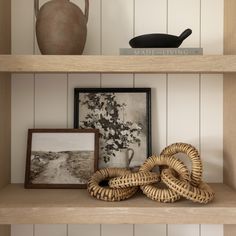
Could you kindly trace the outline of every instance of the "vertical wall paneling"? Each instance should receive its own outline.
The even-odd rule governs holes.
[[[166,225],[160,224],[162,225],[156,224],[147,224],[145,225],[135,225],[134,231],[134,235],[137,236],[154,236],[166,236]]]
[[[136,0],[135,3],[135,35],[147,34],[152,33],[157,33],[159,32],[166,33],[167,15],[167,0],[145,0],[147,1],[140,0]]]
[[[135,87],[152,87],[152,151],[154,153],[159,154],[162,148],[166,147],[166,75],[154,74],[148,75],[142,74],[140,75],[136,74],[135,77]],[[167,0],[151,0],[147,1],[139,0],[135,0],[135,35],[158,32],[166,33],[167,27]]]
[[[34,32],[33,28],[34,14],[34,1],[30,0],[12,0],[12,54],[33,54],[33,50]]]
[[[11,128],[11,183],[23,183],[24,181],[25,164],[26,156],[27,130],[29,128],[33,128],[34,124],[34,76],[29,74],[26,75],[22,74],[12,74],[12,94],[11,109],[12,109]],[[24,0],[20,1],[16,0],[11,0],[12,12],[11,16],[12,24],[11,22],[12,36],[12,54],[33,54],[34,50],[34,2],[30,0]],[[32,225],[25,225],[24,229],[18,226],[11,225],[11,234],[14,236],[16,235],[33,236],[33,234],[26,234],[26,232],[32,232]]]
[[[102,54],[106,55],[110,55],[119,54],[119,48],[124,47],[128,47],[128,42],[133,36],[133,0],[102,0]]]
[[[68,234],[67,236],[97,236],[101,236],[100,233],[100,225],[98,224],[95,224],[91,225],[69,225],[68,230]]]
[[[69,74],[68,87],[68,128],[73,128],[74,122],[74,88],[87,88],[100,87],[100,74]]]
[[[197,236],[201,235],[199,233],[199,227],[198,225],[194,225],[188,224],[190,225],[169,225],[168,230],[168,236]]]
[[[181,46],[182,47],[199,47],[200,29],[200,0],[168,0],[168,33],[177,35],[181,34],[184,30],[188,28],[192,29],[193,32],[191,36],[185,40]]]
[[[101,236],[121,236],[119,235],[126,236],[133,236],[133,225],[127,224],[124,224],[120,225],[102,225],[101,230]]]
[[[201,91],[200,117],[201,131],[200,129],[201,137],[200,144],[204,170],[204,180],[208,182],[223,182],[223,75],[212,75],[202,74],[201,77],[200,91]],[[215,1],[211,0],[201,1],[201,46],[204,50],[204,54],[223,54],[223,41],[224,7],[224,0],[219,0]],[[201,236],[220,235],[224,235],[222,225],[201,225]],[[212,12],[210,18],[208,12]]]
[[[223,225],[201,225],[201,236],[223,236],[224,234],[223,229]]]
[[[183,75],[177,75],[173,74],[168,76],[168,95],[167,108],[168,106],[167,136],[168,144],[175,142],[186,142],[194,145],[199,148],[199,95],[199,74],[191,75],[187,74]],[[182,47],[199,47],[200,43],[200,0],[181,0],[177,1],[173,0],[168,0],[168,33],[177,35],[187,28],[191,28],[193,30],[193,34],[182,44]],[[194,235],[199,236],[199,225],[168,225],[168,236],[172,236],[185,235],[192,236]]]
[[[67,124],[67,78],[66,74],[36,74],[35,77],[35,126],[38,128],[66,128]]]
[[[12,100],[11,104],[12,110],[12,117],[11,142],[12,146],[11,151],[11,183],[24,183],[25,165],[26,156],[27,138],[27,132],[28,128],[34,128],[34,83],[33,76],[29,74],[12,74]]]
[[[102,77],[102,84],[101,82],[102,87],[133,87],[133,75],[131,74],[103,74]]]
[[[222,75],[202,75],[201,84],[201,154],[203,162],[204,172],[204,179],[208,182],[223,182],[223,119],[223,82]]]
[[[35,225],[34,234],[33,236],[67,236],[67,226],[62,224],[63,225]]]
[[[205,0],[201,1],[201,46],[202,46],[204,50],[204,54],[212,55],[213,54],[223,54],[223,39],[224,9],[224,0]]]
[[[135,77],[135,87],[148,87],[152,88],[152,105],[151,109],[152,117],[152,153],[155,154],[159,155],[161,151],[166,145],[166,90],[166,75],[158,74],[142,75],[144,74],[137,74]]]
[[[199,147],[199,75],[190,75],[186,74],[184,75],[180,75],[169,75],[168,88],[168,144],[181,141],[182,142],[187,142]]]
[[[201,77],[201,114],[201,154],[204,164],[204,179],[209,182],[223,182],[223,106],[223,75],[211,75],[203,74]],[[224,1],[220,0],[215,1],[209,0],[201,1],[201,45],[204,49],[204,54],[223,54],[223,35]],[[210,18],[208,12],[214,9]]]
[[[33,225],[12,225],[11,230],[11,236],[34,236],[34,232]]]

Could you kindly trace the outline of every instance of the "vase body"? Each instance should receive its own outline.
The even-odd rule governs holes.
[[[87,35],[87,17],[78,6],[68,0],[51,0],[43,5],[37,13],[36,28],[36,34],[39,48],[42,54],[53,55],[79,55],[83,53]]]
[[[112,158],[111,159],[109,163],[109,167],[125,168],[128,169],[130,168],[130,164],[133,158],[134,154],[134,150],[130,148],[126,148],[118,150],[116,156]]]

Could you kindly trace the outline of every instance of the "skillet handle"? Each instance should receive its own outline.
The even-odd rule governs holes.
[[[192,34],[192,30],[191,29],[187,29],[179,36],[179,40],[182,41],[183,41]]]

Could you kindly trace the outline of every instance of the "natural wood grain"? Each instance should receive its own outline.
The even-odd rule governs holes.
[[[124,223],[131,224],[135,223],[138,224],[161,224],[165,223],[176,224],[193,224],[197,223],[214,224],[236,224],[236,192],[222,184],[213,184],[212,186],[216,192],[216,199],[211,203],[207,205],[203,205],[195,204],[189,201],[183,200],[173,204],[163,204],[155,202],[139,194],[127,201],[111,203],[107,202],[99,201],[90,197],[86,190],[38,190],[32,189],[28,190],[24,189],[22,185],[10,185],[0,191],[0,224],[28,224],[32,223],[45,224],[62,224],[66,223],[75,224],[96,224],[100,223],[111,224],[120,224]],[[18,217],[21,215],[25,217]]]
[[[1,188],[10,182],[10,148],[11,118],[11,85],[10,74],[5,73],[1,73],[0,76],[0,188]],[[0,54],[11,54],[11,1],[7,0],[0,0]],[[4,225],[0,225],[0,236],[10,236],[10,226]]]
[[[235,83],[236,74],[224,74],[224,118],[224,153],[224,183],[228,184],[236,190],[236,175],[235,170],[236,166],[235,149],[236,127],[235,123],[236,111],[235,101],[236,97],[236,81]],[[236,16],[235,12],[236,6],[236,0],[224,0],[224,53],[228,55],[236,54],[236,30],[235,26]],[[232,236],[236,235],[236,225],[231,225],[229,226],[224,226],[224,236]]]
[[[224,225],[224,236],[235,236],[236,229],[236,225],[235,224],[233,225]]]
[[[235,172],[236,164],[235,151],[236,129],[236,124],[235,120],[236,114],[236,108],[235,104],[236,98],[236,74],[228,74],[224,76],[224,131],[224,182],[236,189],[236,170]]]
[[[104,73],[161,73],[165,72],[172,73],[211,73],[232,72],[236,72],[236,55],[228,56],[224,56],[218,55],[210,56],[58,56],[24,55],[2,55],[0,58],[0,72],[39,72],[43,73],[52,72],[70,72],[93,73],[99,72]]]
[[[0,188],[1,188],[10,182],[10,147],[11,147],[10,143],[11,139],[10,140],[11,128],[11,84],[10,75],[8,74],[0,74]]]
[[[236,1],[234,0],[224,0],[224,54],[227,55],[232,55],[236,54],[236,31],[235,26],[236,16],[235,12],[236,6]]]
[[[10,236],[11,234],[11,230],[10,225],[1,225],[0,228],[0,235],[3,236]]]
[[[10,182],[10,137],[11,129],[10,124],[11,126],[11,87],[10,74],[5,73],[1,73],[0,76],[0,188],[1,188]],[[10,1],[6,0],[0,0],[0,54],[5,53],[10,53],[10,39],[11,35],[10,30],[10,19],[11,13],[10,15],[11,6]]]
[[[236,74],[225,74],[224,77],[224,182],[228,184],[232,187],[236,189],[236,175],[235,171],[236,166],[235,149],[236,127],[235,123],[236,111],[235,101],[236,97],[236,81],[235,83]],[[224,50],[225,54],[231,55],[236,53],[236,32],[235,25],[236,17],[234,9],[236,8],[236,0],[225,0],[225,19],[224,26],[225,24],[224,41]]]
[[[0,54],[10,54],[11,52],[11,1],[7,0],[0,0]]]

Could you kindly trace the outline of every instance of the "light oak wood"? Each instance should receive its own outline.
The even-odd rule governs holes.
[[[233,225],[224,225],[224,236],[235,236],[236,229],[236,225],[235,224]]]
[[[236,111],[235,101],[236,97],[236,84],[235,82],[236,74],[225,74],[224,77],[224,139],[224,182],[228,184],[236,190],[236,175],[235,171],[236,165],[235,151],[236,125],[235,123]],[[224,0],[224,53],[228,55],[236,54],[236,30],[235,25],[236,17],[235,13],[236,5],[236,0]],[[229,226],[224,226],[224,236],[232,236],[236,235],[236,225],[231,225]]]
[[[236,116],[236,108],[235,104],[236,98],[236,75],[234,74],[228,74],[224,76],[224,182],[226,183],[235,189],[236,189],[236,174],[235,170],[236,166],[235,150],[236,138],[236,124],[235,120]]]
[[[40,224],[96,224],[102,223],[107,224],[121,224],[125,223],[130,224],[161,224],[165,223],[174,224],[193,224],[197,223],[216,224],[236,224],[236,192],[222,184],[213,184],[212,186],[216,192],[216,199],[211,203],[207,205],[203,205],[195,204],[189,201],[185,200],[172,204],[163,204],[155,202],[139,194],[127,201],[113,203],[100,201],[90,197],[86,190],[46,190],[24,189],[22,185],[10,185],[0,191],[0,224],[31,224],[35,223]],[[22,215],[25,217],[18,217]]]
[[[11,52],[11,1],[7,0],[0,0],[0,54],[10,54]]]
[[[5,73],[1,73],[0,76],[0,188],[1,188],[10,182],[10,144],[11,122],[11,85],[10,74]],[[11,54],[11,1],[7,0],[0,0],[0,54]],[[4,225],[0,225],[0,236],[10,236],[10,226]]]
[[[1,225],[0,228],[0,235],[3,236],[10,236],[11,234],[11,230],[10,225]]]
[[[223,56],[219,55],[207,56],[52,56],[30,55],[2,55],[0,58],[0,72],[39,72],[43,73],[54,72],[70,72],[93,73],[99,72],[104,73],[161,73],[165,72],[172,73],[213,73],[236,72],[236,55],[228,56]]]
[[[10,183],[10,159],[11,161],[10,152],[10,147],[11,147],[10,143],[11,139],[10,140],[11,128],[11,84],[10,75],[8,74],[0,74],[0,188]]]

